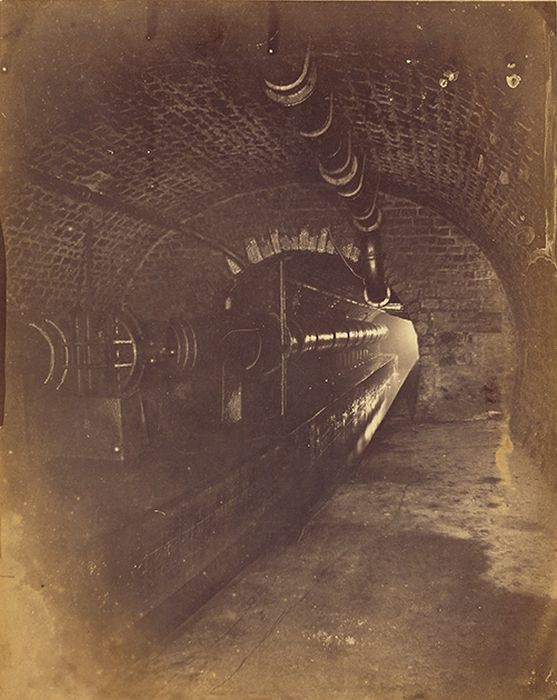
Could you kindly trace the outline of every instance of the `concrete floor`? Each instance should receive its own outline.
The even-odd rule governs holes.
[[[511,444],[501,423],[494,421],[438,425],[414,425],[397,418],[383,426],[350,483],[345,484],[290,541],[265,554],[207,604],[168,647],[148,663],[145,677],[129,693],[135,697],[163,700],[239,699],[270,700],[470,700],[557,698],[557,658],[554,654],[557,624],[556,546],[551,501],[541,477]]]

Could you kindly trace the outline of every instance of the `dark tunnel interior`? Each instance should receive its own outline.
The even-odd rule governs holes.
[[[432,452],[431,473],[459,440],[469,441],[455,460],[456,472],[475,447],[471,431],[494,442],[488,456],[505,486],[507,452],[521,453],[553,501],[556,476],[557,421],[555,189],[555,8],[552,3],[264,2],[1,0],[0,212],[6,260],[5,409],[0,435],[2,490],[0,582],[8,585],[7,628],[19,628],[3,645],[6,698],[111,698],[112,679],[196,621],[239,575],[251,576],[274,548],[303,534],[323,507],[326,519],[350,482],[363,493],[365,464],[390,465],[388,454],[421,455],[421,439]],[[423,539],[424,557],[445,562],[439,538],[458,531],[454,524]],[[481,579],[483,555],[460,541],[446,550],[474,561]],[[416,472],[409,466],[401,503],[376,506],[398,516]],[[425,694],[390,694],[375,687],[375,700],[439,697]],[[317,695],[260,694],[254,680],[250,697],[319,699]],[[22,661],[27,654],[33,669],[21,695]],[[397,535],[396,546],[411,551],[414,535]],[[338,687],[330,697],[369,697]],[[432,513],[444,497],[427,493]],[[333,533],[331,547],[345,547]]]

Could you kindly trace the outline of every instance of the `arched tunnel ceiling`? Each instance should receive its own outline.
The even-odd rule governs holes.
[[[82,258],[90,253],[100,280],[130,275],[165,228],[144,220],[137,208],[179,222],[228,197],[279,182],[316,178],[317,170],[287,111],[270,104],[262,91],[262,70],[269,12],[265,3],[91,2],[24,3],[14,0],[2,3],[4,42],[1,79],[6,85],[1,134],[7,155],[3,164],[2,207],[9,262],[15,274],[11,297],[20,304],[30,297],[47,298],[52,290],[39,281],[54,271],[61,287],[78,285]],[[493,241],[504,234],[512,251],[544,245],[543,179],[547,161],[544,146],[548,53],[544,16],[531,3],[281,3],[281,51],[286,53],[310,35],[321,65],[332,72],[338,97],[357,134],[382,173],[384,186],[427,201],[463,227],[489,253]],[[505,78],[516,72],[522,82],[511,89]],[[89,192],[105,197],[104,207],[89,198]],[[446,70],[458,78],[441,85]],[[95,230],[94,242],[86,244],[89,230]]]

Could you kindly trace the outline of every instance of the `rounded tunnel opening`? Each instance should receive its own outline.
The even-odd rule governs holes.
[[[103,695],[163,648],[160,678],[148,667],[148,693],[160,681],[178,696],[231,694],[345,696],[350,667],[356,699],[391,688],[393,696],[451,698],[473,678],[473,697],[492,697],[499,673],[511,698],[511,663],[538,669],[527,687],[554,683],[554,547],[539,518],[550,521],[557,427],[550,417],[557,392],[555,296],[557,267],[549,181],[553,142],[541,125],[553,122],[555,42],[546,18],[555,12],[521,3],[271,3],[145,3],[28,3],[2,2],[5,47],[1,76],[7,88],[0,126],[8,155],[0,171],[0,202],[7,261],[7,386],[5,423],[0,432],[4,497],[0,537],[0,579],[11,594],[8,613],[28,626],[8,624],[7,693],[26,698]],[[382,309],[364,301],[371,270],[378,297],[384,280],[393,294]],[[295,75],[281,86],[278,63],[268,75],[269,49]],[[167,652],[169,636],[191,633],[190,639]],[[275,690],[277,659],[287,669]],[[379,241],[384,254],[385,280],[378,263]],[[422,669],[444,669],[433,682]],[[315,652],[321,676],[310,677]],[[304,643],[306,667],[294,656]],[[444,612],[451,627],[434,627]],[[20,692],[22,664],[29,669]],[[401,650],[417,659],[412,669]]]

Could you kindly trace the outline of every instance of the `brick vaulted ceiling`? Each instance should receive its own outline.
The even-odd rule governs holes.
[[[15,307],[40,307],[74,298],[82,281],[84,256],[91,255],[98,280],[118,298],[117,278],[129,278],[154,242],[166,232],[158,217],[177,224],[232,196],[286,182],[317,180],[313,162],[286,111],[269,103],[262,90],[262,68],[267,29],[268,4],[262,2],[190,3],[151,0],[27,2],[4,0],[2,4],[2,164],[1,210],[8,255],[10,298]],[[549,164],[544,125],[548,100],[548,62],[551,6],[537,3],[330,3],[281,3],[283,35],[281,51],[289,51],[290,40],[310,37],[320,63],[334,76],[335,89],[359,139],[382,173],[384,188],[428,203],[462,227],[485,251],[503,278],[516,272],[509,260],[524,257],[546,245],[544,176]],[[504,238],[510,258],[494,256],[494,246]]]

